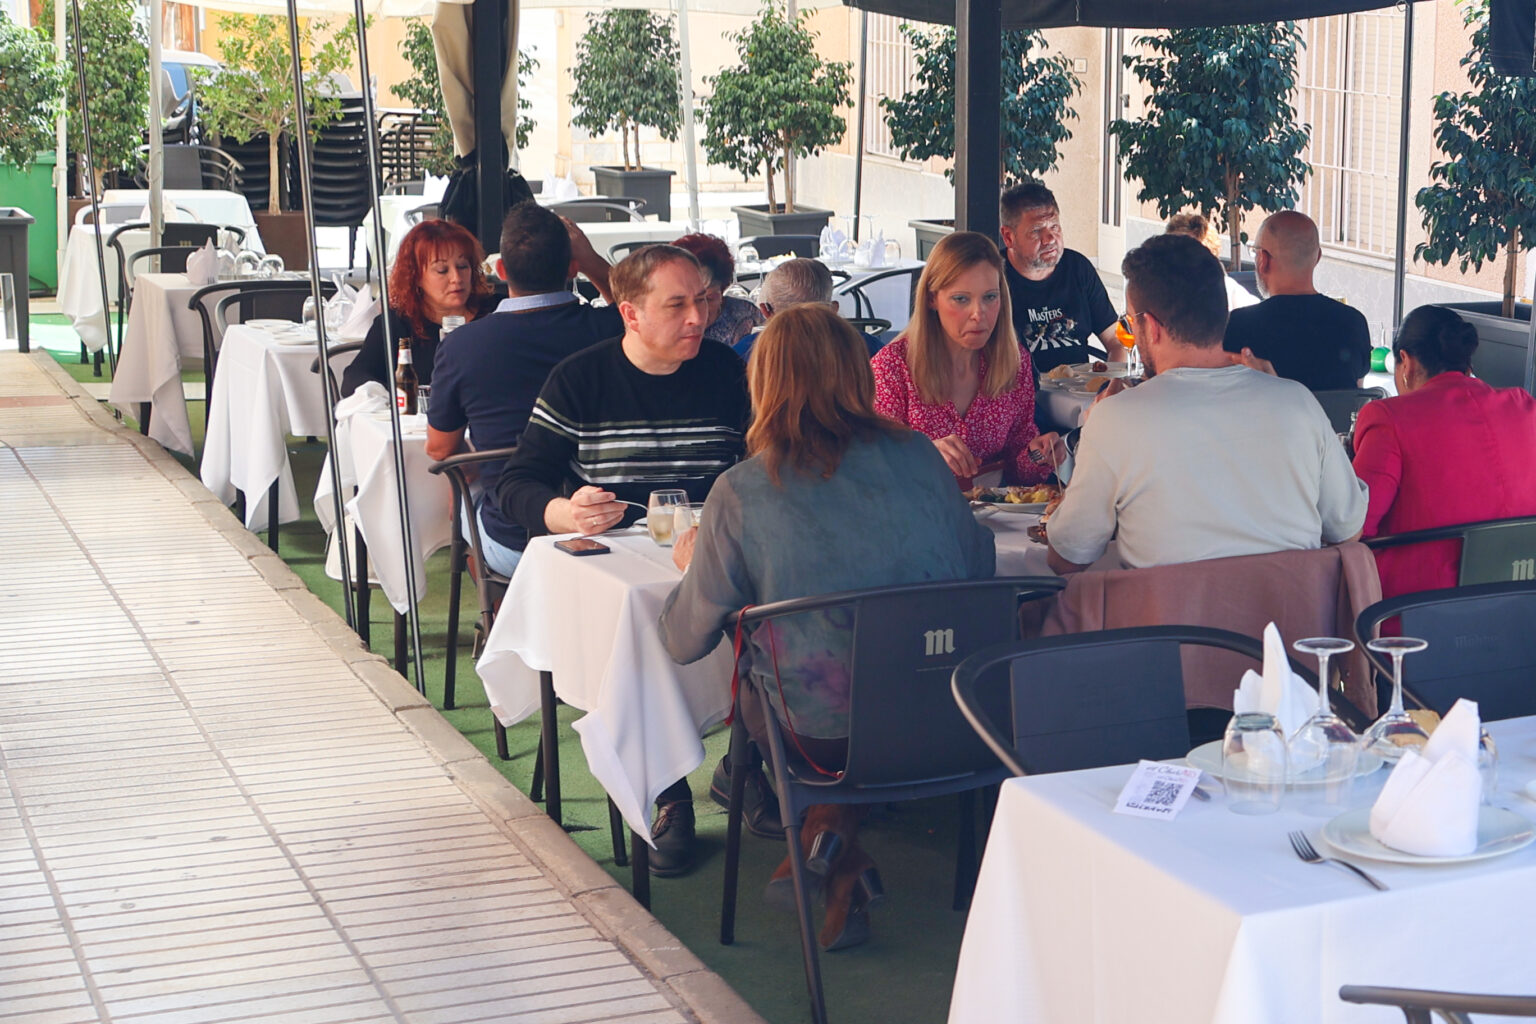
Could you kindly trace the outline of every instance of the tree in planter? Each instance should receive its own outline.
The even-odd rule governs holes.
[[[1065,122],[1078,118],[1069,101],[1082,90],[1082,82],[1073,71],[1070,58],[1062,54],[1045,55],[1046,39],[1036,30],[1005,31],[1002,42],[1002,183],[1005,187],[1040,175],[1055,168],[1059,158],[1058,146],[1072,136]],[[899,29],[913,47],[917,63],[916,87],[902,97],[883,97],[880,101],[891,138],[903,159],[953,158],[955,133],[955,32],[951,27],[925,31],[903,23]],[[952,182],[953,168],[944,172]]]
[[[430,25],[423,19],[409,19],[401,51],[413,68],[412,75],[393,89],[397,96],[409,104],[434,116],[436,126],[431,139],[431,151],[423,166],[426,171],[435,175],[447,175],[455,169],[452,130],[443,112],[444,104]],[[518,151],[525,148],[536,123],[526,112],[532,110],[532,102],[525,98],[526,78],[539,66],[539,62],[525,51],[519,50],[517,55],[518,115],[515,130],[515,144]]]
[[[1140,36],[1134,42],[1152,52],[1126,55],[1123,62],[1150,90],[1147,115],[1137,120],[1115,120],[1108,128],[1116,137],[1127,175],[1143,182],[1137,199],[1154,202],[1164,218],[1193,205],[1226,226],[1231,243],[1230,270],[1240,269],[1243,213],[1253,209],[1276,210],[1295,206],[1299,185],[1312,169],[1298,156],[1309,140],[1310,126],[1296,124],[1290,98],[1295,89],[1301,35],[1294,21],[1256,25],[1181,29],[1159,36]]]
[[[569,100],[580,110],[571,123],[598,136],[617,129],[620,134],[624,171],[641,170],[640,127],[653,127],[668,141],[676,141],[681,125],[678,89],[679,46],[670,21],[643,10],[613,9],[589,16],[589,26],[577,45],[576,62],[571,72],[576,87]],[[631,138],[634,156],[631,162]]]
[[[106,173],[135,169],[149,119],[148,41],[143,26],[135,20],[134,0],[82,0],[80,7],[94,154],[97,166],[91,169],[93,188],[100,195]],[[75,65],[75,20],[71,9],[66,10],[67,56],[66,81],[68,92],[68,148],[78,155],[77,164],[84,167],[86,150],[80,105],[78,72]],[[44,0],[40,24],[53,25],[53,0]]]
[[[815,52],[815,34],[801,24],[810,14],[804,10],[792,23],[769,3],[751,26],[729,36],[736,44],[741,63],[707,79],[714,92],[704,103],[706,124],[703,146],[710,161],[738,170],[747,180],[760,171],[766,180],[769,213],[794,211],[793,175],[786,175],[782,210],[777,206],[773,171],[788,167],[791,158],[813,155],[842,139],[847,122],[837,111],[850,103],[850,62],[828,62]]]
[[[212,72],[192,70],[200,120],[215,137],[228,136],[242,143],[265,133],[269,141],[270,192],[267,213],[281,213],[279,137],[297,124],[297,111],[293,92],[292,61],[286,19],[273,16],[225,15],[218,20],[222,35],[219,45],[223,68]],[[332,32],[328,24],[305,20],[300,27],[301,53],[309,54],[302,64],[306,79],[312,83],[348,68],[352,55],[348,41],[355,36],[355,21],[350,18],[339,32]],[[311,134],[316,137],[322,127],[342,115],[341,100],[312,87],[307,89]]]
[[[1416,203],[1423,212],[1428,241],[1417,246],[1415,255],[1432,263],[1447,264],[1458,255],[1461,272],[1504,258],[1502,315],[1513,317],[1518,254],[1536,245],[1536,79],[1503,77],[1495,73],[1489,53],[1489,24],[1487,0],[1462,0],[1464,22],[1472,29],[1472,48],[1461,61],[1474,90],[1463,93],[1444,92],[1434,99],[1435,141],[1447,160],[1434,162],[1429,173],[1433,183],[1417,192]]]
[[[35,162],[38,152],[52,148],[54,141],[54,127],[64,90],[64,67],[55,58],[54,48],[38,34],[16,24],[0,12],[0,163],[24,171]]]

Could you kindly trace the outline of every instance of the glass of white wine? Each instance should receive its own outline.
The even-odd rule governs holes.
[[[650,536],[657,545],[664,547],[673,545],[675,534],[675,519],[676,509],[680,506],[686,509],[688,498],[687,491],[680,489],[665,489],[650,492],[647,509],[647,524]]]

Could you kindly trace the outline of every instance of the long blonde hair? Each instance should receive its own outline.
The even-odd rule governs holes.
[[[778,485],[784,465],[830,478],[852,441],[880,435],[900,435],[907,430],[877,414],[874,407],[874,383],[866,345],[851,325],[829,307],[802,303],[775,313],[755,341],[748,361],[747,376],[754,417],[745,437],[748,455],[762,455],[771,481]]]
[[[904,333],[907,342],[906,361],[919,394],[925,402],[940,403],[947,399],[951,386],[950,375],[951,363],[946,349],[947,339],[933,302],[941,291],[970,269],[983,262],[997,270],[1000,295],[1000,310],[994,329],[982,351],[987,368],[980,390],[988,397],[996,397],[1014,388],[1022,360],[1012,320],[1010,298],[1001,255],[992,240],[977,232],[954,232],[944,237],[931,252],[916,287],[913,316]]]

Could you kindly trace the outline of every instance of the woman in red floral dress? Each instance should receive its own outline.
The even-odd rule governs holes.
[[[1034,394],[1029,353],[1020,346],[1014,333],[1001,255],[992,240],[973,232],[955,232],[945,237],[933,250],[917,285],[914,314],[904,333],[871,358],[876,386],[875,406],[882,414],[930,437],[956,477],[966,483],[988,464],[1001,462],[1005,484],[1028,484],[1043,481],[1052,471],[1031,452],[1050,452],[1056,435],[1039,436],[1034,420]]]

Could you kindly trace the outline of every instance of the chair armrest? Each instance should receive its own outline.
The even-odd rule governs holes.
[[[429,472],[441,474],[449,470],[468,465],[490,461],[507,459],[517,451],[516,446],[475,451],[457,454],[446,459],[435,462],[429,467]]]
[[[1536,1017],[1536,996],[1485,995],[1373,986],[1343,986],[1338,993],[1341,1000],[1357,1004],[1393,1006],[1403,1009],[1410,1022],[1415,1019],[1410,1010],[1424,1011],[1421,1019],[1428,1020],[1428,1011],[1445,1011],[1455,1014],[1475,1013],[1525,1017]]]

